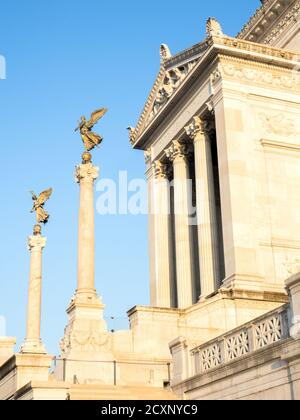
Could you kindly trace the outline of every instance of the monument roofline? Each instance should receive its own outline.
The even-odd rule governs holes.
[[[199,77],[204,74],[211,65],[217,60],[218,56],[224,56],[243,59],[258,64],[264,64],[276,66],[287,69],[293,69],[298,63],[296,59],[298,55],[296,52],[286,50],[226,36],[215,36],[208,38],[205,41],[166,60],[162,65],[158,76],[151,91],[143,111],[136,127],[131,135],[131,143],[134,149],[144,149],[147,145],[147,140],[149,137],[160,124],[170,111],[182,97],[192,83]],[[161,106],[156,115],[151,115],[157,93],[162,85],[167,74],[176,66],[182,66],[190,57],[192,62],[195,58],[195,52],[199,54],[200,50],[202,51],[198,59],[191,67],[189,72],[181,81],[165,103]],[[204,50],[204,43],[206,47]]]

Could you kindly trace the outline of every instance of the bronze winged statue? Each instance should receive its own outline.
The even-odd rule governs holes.
[[[90,151],[101,144],[103,140],[101,136],[97,134],[92,131],[93,128],[106,113],[108,111],[105,107],[92,113],[90,120],[88,122],[85,116],[82,116],[78,126],[75,131],[79,130],[85,147],[86,151]]]
[[[36,213],[36,219],[38,224],[41,223],[45,224],[48,222],[50,215],[44,210],[44,206],[46,202],[50,197],[51,196],[53,191],[51,187],[50,189],[44,191],[37,197],[35,193],[31,191],[32,196],[32,200],[34,201],[33,209],[32,207],[31,213],[37,212]]]

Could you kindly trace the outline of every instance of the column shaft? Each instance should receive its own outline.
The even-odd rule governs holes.
[[[196,184],[197,208],[198,239],[199,243],[200,272],[201,282],[201,298],[204,298],[213,293],[217,289],[220,278],[218,233],[213,168],[209,128],[207,122],[195,117],[192,125],[186,128],[187,132],[194,141],[195,166]]]
[[[171,200],[170,195],[170,183],[168,177],[168,167],[160,162],[156,162],[155,167],[155,189],[154,193],[155,211],[155,244],[156,254],[155,263],[156,293],[156,299],[155,306],[160,307],[172,307],[174,303],[174,294],[175,292],[173,283],[174,277],[173,263],[174,265],[172,238],[171,210],[170,205]]]
[[[28,292],[27,326],[26,331],[26,338],[21,350],[22,353],[46,353],[45,349],[42,343],[40,335],[41,317],[41,306],[42,284],[42,251],[46,244],[46,239],[40,235],[29,237],[29,249],[31,253],[30,262],[29,287]]]
[[[173,161],[174,177],[174,202],[175,224],[176,260],[177,285],[178,301],[179,308],[185,308],[193,305],[194,293],[194,265],[193,236],[192,227],[190,221],[190,206],[192,203],[192,188],[190,180],[188,161],[188,156],[190,149],[188,145],[182,144],[178,141],[174,141],[172,147],[166,151],[167,156]]]
[[[155,261],[156,257],[155,242],[155,225],[154,206],[155,202],[154,191],[155,180],[154,175],[154,168],[151,162],[151,157],[148,157],[148,152],[146,155],[147,172],[146,172],[148,188],[148,239],[149,257],[150,279],[150,300],[151,306],[156,306],[156,278]]]
[[[41,307],[41,299],[42,277],[42,249],[34,249],[31,251],[30,268],[30,275],[28,297],[28,305],[27,328],[27,332],[26,336],[28,340],[39,340],[40,338]]]
[[[98,168],[94,167],[90,162],[77,167],[77,181],[80,185],[79,225],[78,240],[78,282],[77,293],[96,293],[95,286],[95,248],[94,225],[94,182],[98,176]]]

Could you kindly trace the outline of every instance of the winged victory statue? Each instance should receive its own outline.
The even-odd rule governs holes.
[[[54,189],[50,188],[49,189],[42,192],[39,196],[39,197],[32,191],[31,190],[32,198],[33,202],[34,200],[33,209],[32,207],[31,213],[36,213],[36,219],[38,224],[41,223],[46,224],[48,221],[50,216],[49,215],[44,209],[45,202],[49,200],[49,199],[52,194],[53,190]]]
[[[86,150],[88,152],[99,146],[102,143],[103,139],[100,135],[97,134],[92,131],[93,128],[106,113],[108,111],[105,107],[92,113],[90,120],[87,120],[85,116],[82,116],[79,122],[78,127],[74,131],[80,131],[81,136]]]

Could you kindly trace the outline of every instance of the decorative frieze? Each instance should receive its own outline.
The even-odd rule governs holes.
[[[217,70],[220,77],[239,82],[243,82],[265,87],[272,87],[278,89],[294,91],[300,92],[300,77],[291,70],[285,70],[278,67],[260,64],[255,65],[255,64],[250,65],[245,60],[237,59],[228,59],[220,63]]]

